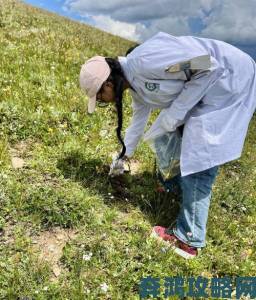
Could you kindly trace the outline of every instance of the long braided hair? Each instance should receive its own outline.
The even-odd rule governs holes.
[[[114,86],[115,98],[115,102],[117,111],[118,121],[118,126],[116,129],[118,139],[122,145],[122,150],[118,158],[119,159],[123,158],[126,152],[126,147],[125,145],[121,134],[123,122],[123,88],[125,79],[124,76],[120,63],[115,59],[106,57],[105,59],[109,66],[111,70],[111,72],[107,80],[108,81],[112,82]],[[126,56],[131,53],[134,49],[140,45],[141,44],[135,44],[135,45],[129,48],[126,52],[125,56]]]
[[[119,159],[123,158],[126,152],[126,147],[123,140],[121,132],[122,131],[123,119],[123,90],[125,79],[120,63],[115,59],[111,58],[105,58],[105,59],[109,66],[111,70],[111,72],[107,80],[108,81],[112,82],[114,86],[115,98],[115,103],[117,111],[118,122],[118,126],[116,129],[116,131],[118,139],[122,145],[122,150],[118,158]]]

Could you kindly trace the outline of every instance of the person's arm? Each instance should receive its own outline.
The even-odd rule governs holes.
[[[215,58],[211,57],[211,68],[207,70],[196,72],[193,76],[192,74],[191,80],[186,82],[181,92],[177,97],[172,103],[170,107],[162,110],[158,117],[162,119],[161,123],[163,127],[167,130],[169,127],[169,131],[175,130],[179,123],[184,120],[188,112],[205,96],[208,91],[223,74],[224,70],[218,63]]]
[[[132,103],[133,109],[133,114],[131,122],[125,133],[124,142],[126,146],[126,155],[127,157],[131,157],[139,142],[144,132],[144,129],[147,123],[151,110],[151,108],[147,105],[135,99],[134,98]]]

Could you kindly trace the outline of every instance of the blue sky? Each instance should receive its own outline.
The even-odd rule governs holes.
[[[204,37],[213,38],[226,41],[242,49],[256,59],[256,0],[157,0],[153,1],[143,0],[109,0],[107,1],[97,0],[23,0],[28,3],[70,18],[76,20],[81,21],[104,30],[131,40],[142,42],[150,37],[159,31],[164,31],[174,35],[194,35]]]
[[[81,17],[79,13],[69,11],[64,9],[64,5],[65,1],[59,0],[23,0],[23,2],[30,4],[34,6],[39,7],[58,14],[64,16],[68,17],[74,20],[82,21],[89,24],[94,25],[96,25],[92,22],[91,18]]]

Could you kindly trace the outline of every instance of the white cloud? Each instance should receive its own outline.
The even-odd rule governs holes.
[[[142,27],[140,25],[132,24],[127,23],[113,20],[110,16],[98,15],[100,16],[93,16],[92,18],[95,23],[97,28],[99,28],[103,30],[130,40],[139,40],[139,36],[136,32],[136,30],[137,26]]]
[[[237,0],[233,1],[227,0],[223,0],[220,8],[215,10],[209,17],[205,18],[205,24],[206,28],[202,31],[201,35],[207,37],[207,36],[236,43],[255,44],[256,40],[256,0]]]
[[[174,35],[186,35],[193,34],[193,28],[190,23],[191,18],[200,19],[202,27],[197,31],[197,35],[224,40],[231,42],[252,44],[256,42],[256,0],[192,0],[158,0],[154,1],[142,0],[111,0],[107,1],[97,0],[66,0],[65,5],[66,9],[77,13],[85,17],[91,15],[97,27],[103,29],[130,39],[143,41],[159,31],[165,31]]]
[[[81,14],[81,15],[90,13],[96,15],[108,15],[116,20],[128,22],[142,22],[147,20],[151,20],[163,18],[167,16],[181,16],[188,15],[188,10],[190,15],[195,14],[198,9],[198,5],[196,1],[179,0],[161,0],[149,2],[148,0],[112,0],[108,1],[96,0],[93,1],[89,0],[66,0],[64,5],[71,10]]]
[[[149,27],[138,27],[137,25],[137,30],[136,32],[138,36],[139,36],[141,40],[145,40],[149,38],[159,31],[162,31],[167,32],[173,35],[178,35],[176,36],[189,34],[191,33],[190,29],[188,25],[188,22],[186,17],[174,17],[172,18],[166,17],[164,18],[160,18],[162,19],[152,21],[152,22]]]

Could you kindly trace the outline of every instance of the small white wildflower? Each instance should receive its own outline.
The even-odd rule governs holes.
[[[92,254],[90,251],[88,254],[84,254],[83,256],[83,260],[86,261],[90,261],[92,256]]]
[[[168,249],[166,247],[162,247],[161,250],[161,252],[166,253]]]
[[[109,288],[107,284],[104,282],[104,283],[100,285],[101,290],[105,293],[107,292]]]
[[[89,294],[90,293],[90,289],[86,288],[84,288],[84,293]]]
[[[48,287],[46,286],[42,289],[45,291],[49,290],[48,289]]]
[[[39,294],[39,291],[37,290],[36,289],[34,293],[36,294]]]
[[[109,196],[111,196],[111,193],[108,193]]]
[[[109,197],[112,199],[114,199],[114,196]]]
[[[104,137],[108,134],[108,130],[103,129],[103,130],[100,131],[100,136],[103,137]]]

